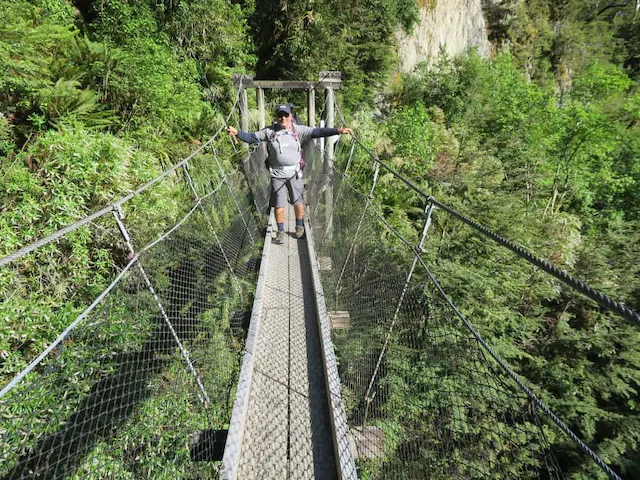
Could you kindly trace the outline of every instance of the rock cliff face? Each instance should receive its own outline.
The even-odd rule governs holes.
[[[481,56],[488,56],[491,50],[491,46],[487,38],[487,33],[482,8],[482,0],[432,0],[436,7],[429,6],[421,8],[420,20],[411,34],[401,33],[397,34],[398,51],[400,59],[399,70],[403,72],[410,72],[421,61],[433,62],[441,47],[452,56],[459,54],[471,47],[476,47]],[[423,4],[428,2],[418,2]]]

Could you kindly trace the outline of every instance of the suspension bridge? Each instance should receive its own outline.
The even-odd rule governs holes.
[[[244,168],[239,173],[219,152],[229,139],[222,128],[194,153],[116,202],[0,259],[4,291],[14,291],[2,301],[10,308],[13,295],[33,300],[33,311],[15,311],[14,325],[57,313],[67,321],[31,359],[23,354],[37,349],[29,338],[2,356],[0,403],[0,479],[123,478],[325,479],[565,478],[563,455],[580,456],[587,476],[621,478],[553,412],[482,337],[447,294],[430,269],[428,251],[429,228],[434,215],[447,215],[514,254],[514,261],[526,261],[630,321],[638,324],[639,315],[427,194],[376,157],[358,138],[335,145],[335,139],[309,144],[306,149],[306,237],[273,244],[274,220],[268,208],[268,176],[261,147],[249,152],[232,145]],[[375,200],[383,173],[420,198],[423,207],[419,234],[397,232]],[[89,288],[74,262],[73,241],[80,239],[110,262],[111,278]],[[331,127],[336,118],[333,91],[340,81],[326,77],[314,84],[301,82],[295,88],[309,89],[309,123],[315,123],[315,90],[325,90],[324,122]],[[226,121],[248,129],[246,89],[251,80],[240,76],[236,104]],[[47,309],[52,294],[64,286],[70,302]],[[139,206],[165,202],[152,219],[140,215]],[[264,109],[263,89],[283,86],[256,83],[259,110]],[[293,212],[286,212],[289,231],[293,230]],[[64,273],[51,273],[57,264],[67,267]],[[365,178],[370,188],[359,190]]]

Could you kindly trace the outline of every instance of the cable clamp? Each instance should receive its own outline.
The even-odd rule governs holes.
[[[124,219],[124,212],[122,208],[121,204],[117,203],[115,204],[113,204],[112,209],[119,219]]]

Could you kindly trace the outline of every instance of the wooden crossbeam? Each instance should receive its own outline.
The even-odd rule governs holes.
[[[240,80],[242,80],[242,87],[247,89],[251,88],[274,89],[305,90],[315,89],[318,90],[329,88],[335,90],[340,88],[341,83],[340,72],[321,72],[320,81],[298,81],[264,80],[255,80],[249,76],[236,74],[232,75],[232,81],[235,87],[239,85]],[[339,75],[331,75],[335,73]]]

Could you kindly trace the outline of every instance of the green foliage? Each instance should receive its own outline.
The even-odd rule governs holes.
[[[99,37],[106,39],[118,45],[126,45],[131,41],[135,43],[143,39],[148,39],[162,43],[163,39],[159,32],[159,28],[153,16],[152,3],[144,1],[138,2],[130,2],[126,0],[108,0],[90,7],[92,13],[97,19],[90,25],[95,30]]]
[[[487,5],[490,29],[494,32],[494,40],[511,44],[516,61],[534,81],[544,84],[554,83],[563,91],[569,91],[572,77],[594,61],[625,64],[637,79],[638,72],[637,49],[638,41],[637,18],[635,1],[608,2],[571,0],[559,3],[548,0],[534,0],[526,2],[510,1]]]
[[[419,185],[439,199],[581,278],[592,286],[629,305],[636,306],[638,293],[636,238],[638,188],[636,163],[629,160],[638,156],[635,83],[620,67],[608,62],[582,62],[582,70],[573,75],[571,87],[558,93],[544,82],[534,83],[507,51],[489,62],[470,55],[455,59],[441,58],[431,67],[423,66],[406,78],[394,101],[398,106],[384,125],[391,144],[384,139],[378,142],[379,154]],[[569,423],[570,427],[624,475],[636,476],[639,464],[634,460],[638,442],[634,433],[640,384],[633,370],[640,359],[637,329],[608,314],[496,246],[487,243],[457,221],[437,211],[425,253],[444,288],[495,350],[540,390],[541,397]],[[399,231],[422,228],[421,218],[407,215],[421,204],[399,183],[387,189],[382,176],[376,194],[392,225]],[[560,435],[553,440],[564,473],[572,478],[597,478],[603,474]]]
[[[60,132],[50,131],[38,137],[29,147],[26,155],[31,158],[31,165],[15,163],[3,172],[5,189],[0,197],[6,213],[2,217],[15,228],[15,233],[24,237],[24,229],[27,223],[36,222],[42,226],[38,235],[47,234],[80,218],[95,209],[117,199],[152,174],[150,159],[134,149],[132,145],[109,134],[93,134],[81,128],[64,127]]]
[[[388,121],[387,125],[389,136],[393,143],[394,153],[409,163],[427,168],[432,168],[435,161],[435,153],[430,146],[437,142],[431,141],[436,134],[438,124],[432,123],[426,108],[423,103],[417,103],[409,107],[395,111]],[[419,172],[412,172],[414,177]]]
[[[103,128],[111,126],[116,120],[112,114],[101,107],[98,93],[88,89],[80,89],[80,81],[66,80],[59,79],[52,87],[44,88],[38,92],[37,103],[40,111],[44,112],[42,119],[37,121],[40,117],[36,114],[32,114],[29,118],[37,129],[42,129],[45,120],[52,125],[60,126],[64,122],[79,122],[88,128]]]
[[[248,40],[248,28],[245,21],[245,16],[252,11],[249,5],[243,10],[239,4],[234,4],[221,0],[198,0],[187,2],[168,2],[156,7],[156,15],[162,30],[171,40],[183,57],[194,59],[200,68],[201,82],[208,92],[210,101],[216,100],[224,96],[231,73],[237,73],[247,65],[253,64],[255,60],[251,53],[252,46]]]
[[[573,84],[570,93],[572,98],[578,99],[584,103],[599,103],[617,97],[623,96],[628,89],[632,86],[633,82],[620,68],[610,64],[593,63],[588,66],[574,78]]]
[[[113,70],[106,95],[108,100],[123,118],[128,118],[131,127],[137,129],[147,125],[161,134],[168,134],[192,123],[198,114],[208,107],[201,101],[197,84],[197,74],[194,63],[189,61],[177,62],[173,55],[167,47],[157,44],[150,39],[132,39]]]
[[[319,69],[343,72],[342,106],[361,109],[387,80],[394,61],[394,32],[400,27],[410,32],[420,7],[433,8],[433,1],[412,0],[227,2],[222,0],[69,2],[64,0],[0,0],[0,239],[0,254],[7,254],[111,202],[149,180],[224,124],[223,114],[231,104],[229,73],[256,69],[258,78],[315,79]],[[490,62],[472,54],[454,59],[443,56],[402,79],[388,119],[356,117],[364,143],[375,143],[381,158],[433,195],[635,308],[640,308],[639,258],[640,104],[637,81],[640,70],[640,29],[632,0],[618,2],[533,0],[484,3],[494,40],[510,46]],[[442,212],[435,215],[425,255],[446,290],[498,352],[539,388],[537,392],[607,461],[629,479],[640,475],[638,419],[640,348],[638,331],[496,247],[492,247]],[[0,270],[0,376],[5,382],[48,345],[107,284],[126,261],[126,248],[113,224],[97,223],[27,256],[20,265]],[[178,358],[158,357],[164,372],[143,380],[156,394],[143,400],[111,440],[98,439],[76,472],[77,479],[94,473],[121,478],[194,477],[203,473],[190,470],[184,432],[206,427],[195,398],[165,388],[169,381],[180,387],[192,381]],[[411,347],[413,341],[424,341],[426,326],[418,323],[399,328],[392,338],[379,389],[386,401],[368,417],[386,433],[385,458],[362,463],[363,476],[403,462],[403,449],[425,441],[440,442],[430,408],[441,402],[429,382],[440,382],[454,404],[469,400],[465,376],[446,377],[455,369],[445,342],[433,341],[430,350]],[[501,468],[512,477],[539,466],[523,446],[535,433],[531,423],[520,422],[520,437],[503,421],[488,425],[465,409],[453,409],[446,414],[446,428],[470,442],[469,458],[443,460],[424,448],[402,467],[416,478],[424,474],[424,465],[445,469],[454,463],[461,477],[486,474],[475,457],[486,442],[499,448],[482,452],[500,463],[497,452],[510,452],[514,461]],[[42,387],[30,402],[2,416],[13,428],[26,416],[30,435],[55,433],[58,426],[32,414],[52,408],[61,419],[70,414],[72,406],[56,404],[56,395],[69,395],[80,401],[89,396],[91,374],[112,376],[115,366],[99,361],[82,371],[72,347],[52,358],[69,379],[48,392]],[[217,423],[225,423],[233,378],[214,371],[232,372],[242,343],[229,335],[228,317],[241,301],[229,294],[224,301],[211,294],[198,318],[207,327],[210,346],[232,353],[215,359],[204,380],[217,395],[210,413]],[[137,247],[154,238],[191,205],[192,192],[173,179],[124,206]],[[132,324],[126,312],[143,304],[155,308],[150,295],[136,298],[126,292],[109,314],[110,324],[82,345],[101,359],[110,358],[109,342],[128,352],[142,349],[142,338],[154,329],[150,315],[140,314]],[[423,223],[423,200],[387,173],[378,178],[376,203],[396,230],[414,242]],[[372,340],[385,334],[379,325],[336,340],[346,381],[345,399],[349,416],[363,415],[362,387],[356,384]],[[596,478],[601,474],[558,433],[544,425],[546,436],[558,452],[567,478]],[[210,191],[220,177],[211,155],[193,158],[203,174],[194,180],[199,192]],[[377,280],[390,270],[383,259],[403,256],[373,248],[360,265]],[[355,152],[351,177],[368,192],[373,171],[365,155]],[[161,291],[171,286],[171,273],[179,264],[177,255],[163,259],[153,277]],[[223,292],[235,289],[228,274],[200,280],[202,288]],[[223,232],[232,221],[232,205],[216,205],[212,226]],[[454,335],[460,330],[444,323],[433,329],[435,339]],[[194,241],[206,242],[206,229],[191,233]],[[231,147],[224,141],[215,148],[231,158]],[[488,411],[496,398],[485,398],[477,407]],[[521,408],[515,404],[500,407],[499,415]],[[179,310],[183,313],[198,302],[192,299]],[[197,258],[195,243],[186,256]]]
[[[52,86],[54,82],[51,76],[51,66],[61,59],[59,46],[67,45],[76,33],[70,24],[60,24],[47,17],[44,9],[30,3],[16,0],[11,1],[3,0],[3,22],[0,32],[0,80],[0,109],[12,116],[21,116],[32,111],[39,90]]]
[[[155,1],[72,2],[66,0],[0,0],[0,255],[4,256],[61,228],[67,226],[134,190],[186,155],[222,125],[232,99],[228,73],[252,62],[246,24],[240,7],[224,2],[170,2],[182,4],[181,13],[172,17]],[[0,467],[3,476],[21,454],[46,440],[66,438],[75,432],[73,459],[55,458],[56,466],[75,471],[74,479],[98,474],[115,478],[202,476],[204,472],[194,467],[185,441],[196,430],[214,426],[224,429],[231,407],[243,338],[234,336],[229,324],[232,311],[246,308],[236,290],[239,287],[248,289],[244,299],[249,302],[252,278],[241,279],[238,286],[229,276],[200,261],[199,269],[207,275],[193,282],[204,290],[177,310],[185,315],[205,303],[209,307],[196,313],[204,333],[184,340],[194,360],[212,367],[202,376],[212,400],[206,415],[193,415],[202,405],[192,392],[193,376],[185,367],[182,355],[157,352],[163,328],[156,301],[141,280],[124,282],[42,361],[42,364],[2,400],[0,415],[4,419],[0,442]],[[128,260],[128,249],[111,215],[106,215],[0,269],[0,380],[3,387],[62,333],[111,282]],[[193,206],[193,193],[179,174],[154,186],[150,194],[138,195],[122,206],[136,249],[174,225]],[[219,182],[220,173],[211,155],[201,154],[192,160],[201,174],[194,174],[194,183],[200,192],[209,192]],[[186,254],[178,252],[168,260],[155,262],[160,271],[152,272],[160,295],[173,288],[172,270],[182,266],[177,253],[196,259],[202,248]],[[235,206],[217,205],[213,221],[221,236],[232,225]],[[99,390],[114,381],[130,405],[102,404],[103,396],[113,392]],[[212,244],[209,227],[191,233],[200,246]],[[107,408],[90,430],[81,417]],[[219,152],[230,153],[225,137],[215,145]],[[223,162],[228,173],[236,166],[232,161]],[[204,17],[207,21],[204,37],[199,35]],[[217,113],[207,100],[219,101]]]
[[[319,70],[341,70],[345,89],[344,103],[348,108],[371,101],[375,92],[386,80],[394,61],[393,33],[398,28],[410,29],[417,18],[418,10],[415,0],[386,0],[309,2],[300,0],[286,2],[286,7],[282,9],[280,0],[272,0],[265,2],[259,2],[250,18],[257,50],[258,63],[256,70],[257,78],[290,79],[316,79]]]

